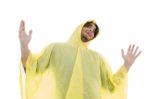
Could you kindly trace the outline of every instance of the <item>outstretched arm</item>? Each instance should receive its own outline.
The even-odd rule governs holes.
[[[123,48],[122,51],[121,49],[123,60],[124,58],[124,65],[127,69],[128,71],[130,69],[136,59],[141,53],[141,51],[138,51],[138,47],[139,49],[138,45],[136,48],[135,45],[129,45],[128,50],[125,56]]]
[[[29,34],[26,33],[25,28],[25,22],[22,20],[21,19],[19,30],[19,38],[20,42],[21,56],[22,62],[25,70],[26,66],[26,64],[27,58],[29,54],[30,51],[28,45],[31,39],[32,31],[31,29],[29,32]]]
[[[130,68],[133,64],[136,59],[141,53],[141,51],[138,51],[138,45],[136,48],[135,45],[130,45],[128,48],[127,52],[128,53],[124,54],[124,50],[122,50],[122,56],[124,60],[124,63],[114,75],[113,72],[112,72],[110,67],[108,63],[105,59],[106,58],[101,58],[100,68],[101,76],[102,86],[107,89],[111,92],[117,89],[122,90],[122,91],[126,88],[127,84],[127,73]]]

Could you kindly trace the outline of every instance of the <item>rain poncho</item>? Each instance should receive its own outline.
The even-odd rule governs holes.
[[[20,76],[21,93],[22,99],[125,99],[126,97],[126,93],[127,71],[125,67],[126,66],[121,66],[117,73],[113,74],[108,64],[102,55],[92,50],[88,49],[87,45],[89,45],[87,43],[83,43],[81,40],[81,31],[85,23],[82,23],[82,24],[78,26],[71,37],[68,42],[64,43],[54,43],[49,45],[38,55],[29,54],[26,64],[26,71],[25,73],[21,65],[21,69]]]

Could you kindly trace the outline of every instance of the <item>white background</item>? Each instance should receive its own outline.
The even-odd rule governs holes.
[[[100,35],[93,41],[91,43],[89,47],[101,53],[106,57],[112,68],[114,72],[116,71],[123,62],[121,55],[121,48],[126,50],[129,44],[135,44],[139,46],[142,53],[138,58],[128,74],[129,78],[128,85],[128,99],[150,99],[149,91],[150,87],[150,65],[149,61],[150,49],[148,42],[150,42],[149,38],[150,28],[149,29],[150,23],[150,6],[149,0],[86,0],[26,0],[0,0],[0,99],[20,99],[19,86],[19,70],[20,54],[20,50],[18,36],[18,30],[19,24],[21,19],[24,19],[26,23],[26,28],[28,32],[31,28],[33,31],[32,40],[30,46],[31,51],[35,53],[40,51],[45,45],[49,43],[58,41],[59,42],[66,41],[72,33],[76,26],[82,22],[91,19],[95,19],[100,27],[101,29]]]

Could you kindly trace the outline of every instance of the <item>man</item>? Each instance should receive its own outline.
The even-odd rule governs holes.
[[[122,55],[124,62],[121,66],[117,73],[113,74],[108,64],[103,56],[92,50],[88,49],[88,45],[90,41],[94,39],[99,33],[99,28],[95,21],[88,21],[83,23],[77,27],[68,42],[64,43],[54,43],[49,45],[38,55],[34,55],[29,51],[28,45],[31,39],[32,32],[31,29],[28,36],[25,30],[25,22],[21,20],[19,31],[19,35],[21,50],[21,58],[22,62],[25,72],[26,79],[25,80],[25,86],[23,86],[24,83],[22,71],[20,78],[21,84],[22,98],[27,99],[125,99],[126,97],[126,91],[125,93],[127,78],[127,73],[130,68],[138,56],[140,55],[141,51],[138,51],[138,47],[135,47],[135,45],[130,45],[126,54],[125,55],[122,49]]]

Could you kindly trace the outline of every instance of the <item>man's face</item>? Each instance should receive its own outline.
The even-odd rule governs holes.
[[[81,39],[83,42],[87,42],[93,39],[94,37],[94,33],[96,29],[96,28],[95,24],[91,24],[91,25],[83,27],[81,33]]]

